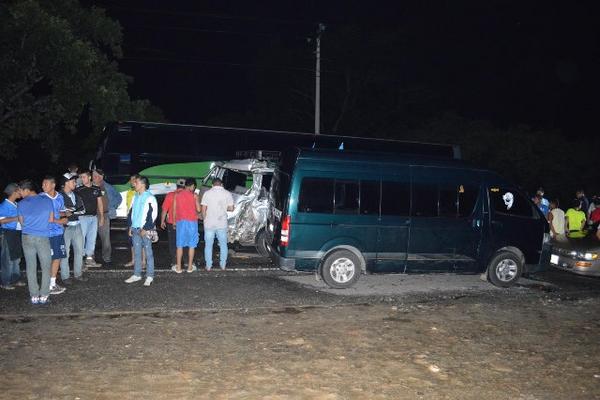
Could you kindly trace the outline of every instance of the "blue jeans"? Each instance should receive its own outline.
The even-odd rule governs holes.
[[[0,273],[1,281],[2,285],[7,286],[12,284],[18,281],[21,277],[20,267],[20,263],[21,259],[11,260],[10,258],[9,249],[7,241],[2,234],[1,254],[0,265],[1,263]]]
[[[132,228],[132,237],[134,252],[134,275],[140,277],[141,277],[142,273],[142,247],[145,252],[146,258],[146,277],[154,277],[154,261],[152,247],[152,242],[146,236],[142,237],[140,228]]]
[[[208,269],[212,268],[212,261],[213,263],[212,253],[215,236],[216,236],[219,243],[220,251],[220,266],[223,270],[226,265],[228,250],[227,243],[228,231],[227,227],[222,229],[205,229],[204,232],[205,247],[204,252],[206,267]]]
[[[98,227],[98,220],[97,216],[85,215],[79,217],[80,224],[84,241],[84,250],[85,256],[90,257],[94,257]]]
[[[23,234],[22,239],[22,243],[23,251],[26,263],[26,271],[27,275],[29,292],[31,297],[44,296],[49,296],[51,259],[51,249],[48,237],[35,236]],[[42,274],[41,286],[39,285],[37,277],[37,263],[39,257]]]
[[[74,277],[78,278],[82,276],[83,241],[84,240],[80,224],[73,226],[65,226],[64,239],[66,251],[66,258],[61,259],[60,267],[61,275],[61,279],[64,281],[70,277],[69,262],[70,251],[71,245],[73,248],[73,265]]]

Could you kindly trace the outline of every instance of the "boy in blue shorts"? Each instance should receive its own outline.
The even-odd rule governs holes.
[[[56,185],[56,179],[51,176],[46,176],[42,182],[42,187],[43,191],[40,195],[48,198],[52,201],[53,209],[53,218],[50,222],[50,232],[49,241],[51,249],[51,267],[50,294],[54,295],[63,293],[66,289],[60,286],[56,282],[56,277],[60,266],[61,260],[67,256],[64,238],[64,226],[68,223],[63,196],[58,193],[55,189]]]

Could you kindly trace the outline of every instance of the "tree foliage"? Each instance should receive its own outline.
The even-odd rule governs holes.
[[[92,127],[83,146],[93,146],[106,121],[131,118],[144,119],[161,119],[161,113],[146,100],[132,100],[127,91],[131,79],[119,71],[116,61],[122,56],[121,44],[122,34],[119,23],[107,17],[103,9],[92,7],[86,9],[75,0],[38,1],[34,0],[9,0],[0,6],[0,149],[0,158],[14,158],[21,143],[38,143],[42,148],[51,153],[53,160],[59,158],[63,142],[76,132],[84,114],[88,119],[83,125]]]

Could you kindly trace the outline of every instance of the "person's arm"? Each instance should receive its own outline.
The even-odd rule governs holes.
[[[569,217],[565,215],[565,221],[566,231],[569,232],[570,230]]]
[[[171,208],[172,212],[173,229],[176,229],[176,215],[177,199],[177,195],[174,195],[172,206]]]
[[[587,220],[585,217],[584,219],[582,219],[581,223],[580,230],[583,230],[586,224]]]
[[[205,205],[201,205],[201,214],[202,220],[205,220],[206,218],[207,206]]]
[[[104,210],[103,206],[102,197],[97,197],[97,214],[99,218],[99,222],[98,223],[100,227],[104,225]]]
[[[0,217],[0,225],[6,224],[14,222],[19,221],[19,217]]]
[[[551,231],[553,235],[554,238],[555,236],[556,238],[557,234],[554,228],[553,223],[554,216],[551,211],[550,213],[549,211],[548,215],[547,215],[550,228]]]
[[[231,212],[232,211],[234,210],[234,203],[233,198],[229,192],[227,207],[227,211]]]

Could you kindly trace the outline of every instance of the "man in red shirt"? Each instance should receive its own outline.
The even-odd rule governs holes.
[[[190,273],[197,269],[193,262],[196,248],[199,240],[198,233],[198,214],[201,210],[198,196],[195,194],[196,184],[196,180],[192,178],[188,178],[185,182],[185,189],[181,191],[174,196],[172,210],[173,208],[173,217],[175,221],[176,237],[176,248],[177,264],[171,269],[178,274],[182,272],[182,264],[183,248],[188,246],[188,267],[187,272]]]
[[[181,178],[177,180],[176,186],[176,190],[167,194],[162,204],[161,220],[160,225],[163,230],[166,229],[168,234],[169,250],[171,262],[171,268],[177,265],[176,256],[176,240],[175,223],[173,211],[173,202],[175,195],[185,189],[185,179]]]

